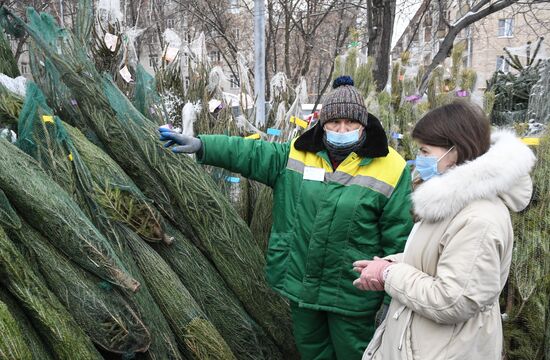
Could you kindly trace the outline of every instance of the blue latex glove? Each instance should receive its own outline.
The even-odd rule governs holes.
[[[200,139],[179,133],[167,128],[160,127],[158,130],[160,134],[160,141],[167,141],[163,147],[170,147],[176,144],[179,145],[172,148],[173,153],[195,153],[199,152],[202,148],[202,143]]]

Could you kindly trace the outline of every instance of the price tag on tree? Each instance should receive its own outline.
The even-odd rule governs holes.
[[[116,49],[116,48],[118,41],[118,36],[109,33],[105,33],[104,41],[108,49],[109,48],[113,53]]]
[[[133,81],[131,74],[127,66],[124,66],[119,72],[122,77],[125,81],[129,83]]]
[[[179,51],[179,49],[172,47],[168,47],[165,52],[163,57],[166,62],[172,62],[175,58],[177,55]]]

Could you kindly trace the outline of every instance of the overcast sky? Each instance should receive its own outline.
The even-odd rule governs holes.
[[[399,39],[402,34],[410,21],[421,4],[421,0],[397,0],[396,16],[392,42],[392,48]]]

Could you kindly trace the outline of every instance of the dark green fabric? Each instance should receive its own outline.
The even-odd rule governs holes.
[[[305,308],[300,308],[297,303],[291,301],[291,314],[293,322],[293,331],[298,350],[302,360],[360,360],[375,330],[374,319],[372,316],[351,317],[329,312],[312,310]]]
[[[365,186],[353,185],[346,186],[332,181],[317,182],[303,179],[303,174],[286,168],[291,145],[217,135],[200,136],[203,143],[203,153],[200,162],[224,168],[268,185],[274,189],[273,222],[267,255],[266,277],[270,285],[282,295],[310,309],[330,311],[349,316],[374,315],[383,302],[384,292],[365,292],[357,289],[351,284],[358,276],[352,269],[352,263],[357,260],[398,253],[402,251],[412,225],[410,197],[411,186],[409,170],[404,167],[398,184],[389,198],[384,195]],[[363,166],[371,166],[369,159],[362,159]]]

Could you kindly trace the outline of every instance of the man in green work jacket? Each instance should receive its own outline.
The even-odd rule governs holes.
[[[267,256],[266,278],[273,289],[290,300],[295,340],[303,360],[320,359],[359,360],[375,329],[374,316],[383,303],[383,292],[362,292],[351,285],[358,275],[353,272],[352,263],[357,260],[401,252],[412,226],[410,207],[411,177],[405,161],[396,151],[388,146],[386,135],[378,119],[368,113],[362,97],[349,77],[340,77],[334,81],[334,89],[325,99],[318,124],[295,140],[284,144],[219,135],[205,135],[195,138],[160,128],[161,140],[168,140],[167,146],[175,145],[173,152],[197,153],[199,162],[224,168],[272,187],[274,195],[273,220]]]

